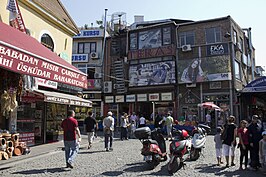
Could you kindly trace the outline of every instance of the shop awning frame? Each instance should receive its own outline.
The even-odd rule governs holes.
[[[35,92],[39,94],[43,94],[44,98],[44,101],[47,102],[62,104],[78,106],[85,107],[92,107],[92,101],[81,98],[77,96],[61,93],[57,92],[42,90],[36,90],[33,92]]]
[[[11,71],[18,73],[46,79],[71,85],[82,88],[87,88],[87,75],[79,70],[75,67],[44,46],[34,38],[0,21],[0,67],[4,68]]]
[[[257,79],[251,82],[244,87],[242,91],[244,93],[257,93],[266,92],[266,77],[264,76],[262,77]]]

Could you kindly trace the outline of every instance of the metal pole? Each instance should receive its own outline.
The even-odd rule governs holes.
[[[106,39],[106,21],[107,13],[108,9],[105,9],[104,25],[103,38],[102,54],[101,58],[102,68],[102,72],[103,76],[105,75],[104,70],[105,64],[104,57],[105,53]],[[102,77],[104,82],[104,79],[105,81],[104,77]]]

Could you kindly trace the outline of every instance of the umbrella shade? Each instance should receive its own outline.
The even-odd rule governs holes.
[[[206,102],[204,103],[198,104],[198,106],[203,108],[210,109],[221,110],[221,108],[213,103],[211,102]]]

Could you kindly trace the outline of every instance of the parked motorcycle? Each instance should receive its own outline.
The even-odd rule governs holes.
[[[141,150],[141,154],[144,156],[144,160],[153,168],[154,168],[162,161],[166,161],[167,159],[166,146],[164,138],[162,132],[160,128],[157,128],[152,131],[151,131],[149,127],[144,127],[140,128],[137,128],[134,133],[135,137],[139,139],[142,142],[143,146]]]
[[[205,147],[206,137],[207,134],[205,129],[201,126],[199,125],[195,127],[192,131],[192,139],[191,144],[192,142],[191,151],[190,160],[192,160],[194,161],[198,159],[199,158],[203,148]]]
[[[190,159],[191,143],[191,139],[187,131],[185,130],[174,130],[173,133],[175,136],[174,135],[174,139],[170,144],[170,161],[168,162],[168,166],[167,166],[169,174],[172,174],[179,170],[180,168],[184,166],[184,162]]]

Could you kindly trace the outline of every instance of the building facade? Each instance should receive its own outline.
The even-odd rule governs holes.
[[[12,133],[16,132],[20,133],[20,141],[24,141],[29,145],[34,145],[61,140],[63,133],[60,125],[62,120],[66,117],[67,109],[83,110],[84,115],[91,106],[91,102],[75,95],[84,88],[87,88],[86,75],[71,65],[72,43],[72,37],[80,32],[60,1],[47,1],[35,0],[31,1],[21,0],[16,1],[21,14],[16,16],[24,21],[26,34],[14,28],[9,26],[11,13],[6,8],[8,0],[1,0],[0,15],[1,34],[0,39],[1,51],[0,74],[1,113],[0,118],[0,127],[1,131],[8,131]],[[79,111],[77,115],[81,115],[82,111]]]
[[[229,115],[235,115],[238,123],[243,113],[239,97],[240,92],[246,84],[253,80],[254,73],[255,59],[254,49],[251,42],[251,33],[250,29],[243,29],[229,16],[220,18],[198,21],[172,20],[174,19],[149,22],[141,22],[133,25],[134,29],[128,29],[118,37],[109,40],[116,40],[125,35],[124,39],[126,43],[126,52],[116,56],[109,56],[106,58],[113,67],[107,72],[117,79],[117,76],[112,71],[119,62],[125,70],[122,80],[126,82],[124,92],[117,93],[113,90],[110,94],[105,94],[105,103],[109,105],[116,104],[120,111],[131,113],[136,112],[143,115],[147,118],[154,114],[164,114],[169,111],[173,113],[175,119],[192,121],[196,119],[201,122],[206,122],[205,117],[207,113],[211,114],[213,128],[217,125],[218,119],[224,119]],[[211,102],[221,107],[220,111],[202,108],[198,105],[205,102]],[[115,88],[114,79],[109,79]],[[110,42],[110,51],[112,51],[112,42]],[[121,51],[125,50],[121,47]]]

